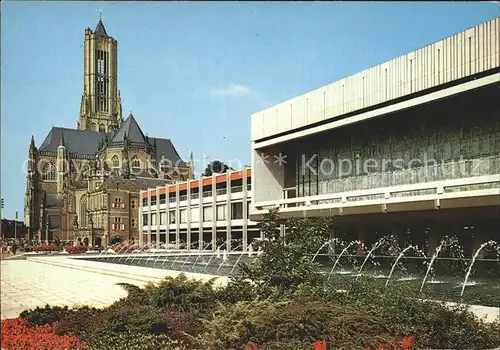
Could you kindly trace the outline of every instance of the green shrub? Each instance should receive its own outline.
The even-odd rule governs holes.
[[[71,310],[61,317],[56,327],[56,333],[60,335],[71,334],[75,335],[80,338],[83,339],[87,337],[104,323],[104,311],[99,309],[87,307],[83,307]]]
[[[264,215],[264,219],[261,223],[261,230],[265,238],[260,244],[263,253],[253,263],[241,263],[239,267],[240,277],[251,282],[260,298],[265,298],[282,293],[287,295],[300,285],[305,284],[313,287],[323,283],[324,277],[320,272],[318,264],[312,261],[311,257],[328,235],[329,221],[324,219],[312,220],[299,219],[291,221],[287,228],[287,234],[283,238],[278,230],[277,215],[277,210],[272,210]]]
[[[109,333],[102,333],[89,340],[89,344],[92,349],[121,350],[125,349],[130,350],[186,350],[188,349],[178,342],[170,339],[164,334],[157,334],[137,333],[128,331],[126,332],[113,334]]]
[[[32,309],[26,310],[20,313],[20,318],[27,319],[29,325],[33,326],[37,326],[41,325],[48,324],[58,321],[65,315],[69,312],[68,306],[62,307],[57,307],[59,306],[52,307],[47,304],[44,308],[36,307],[36,309]]]
[[[222,349],[233,348],[240,349],[251,343],[255,343],[261,346],[265,344],[309,344],[309,346],[319,339],[324,339],[335,348],[359,348],[366,345],[376,346],[380,343],[394,341],[395,336],[386,329],[382,318],[367,313],[353,308],[337,306],[321,302],[283,302],[255,301],[251,302],[239,302],[233,305],[220,305],[214,313],[213,318],[204,321],[204,329],[198,336],[190,339],[197,349]]]
[[[167,277],[157,285],[150,283],[143,288],[124,283],[119,283],[119,285],[126,289],[128,293],[127,299],[138,304],[146,304],[158,307],[163,307],[174,308],[182,310],[190,310],[194,309],[201,310],[209,309],[217,302],[217,293],[214,289],[213,284],[215,279],[205,282],[193,279],[189,279],[182,273],[175,278]]]
[[[148,333],[155,334],[167,334],[168,328],[165,316],[162,312],[162,310],[148,305],[136,305],[129,308],[119,308],[111,309],[104,313],[103,325],[100,330],[113,333],[126,332]]]

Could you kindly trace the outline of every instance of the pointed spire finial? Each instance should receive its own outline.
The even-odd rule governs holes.
[[[64,133],[61,133],[61,139],[60,137],[59,147],[65,147]]]
[[[100,16],[99,21],[102,21],[102,9],[99,9],[99,12]]]
[[[35,145],[34,135],[31,135],[31,139],[30,146],[34,147]]]

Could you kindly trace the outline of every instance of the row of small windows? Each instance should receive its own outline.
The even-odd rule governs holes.
[[[200,215],[203,222],[212,222],[214,218],[213,215],[213,210],[212,206],[206,206],[202,208],[201,214],[200,212],[200,208],[191,208],[191,215],[190,222],[200,222]],[[231,203],[231,211],[229,214],[232,220],[243,219],[243,202]],[[216,221],[227,220],[227,204],[219,204],[221,205],[216,205],[215,216]],[[179,209],[179,215],[178,219],[180,223],[188,223],[187,209]],[[175,210],[170,210],[168,213],[168,224],[176,224],[177,215]],[[159,219],[159,224],[162,225],[166,224],[167,220],[167,212],[160,212]],[[157,219],[157,213],[151,213],[151,225],[153,226],[158,224]],[[143,214],[143,226],[148,226],[148,214]],[[250,202],[247,202],[247,219],[249,214],[249,206]]]
[[[41,170],[41,176],[43,181],[55,181],[56,179],[56,166],[52,163],[49,162],[44,164]],[[132,168],[139,169],[141,168],[141,164],[140,160],[137,156],[133,156],[130,162]],[[112,168],[119,168],[120,166],[120,161],[118,157],[117,156],[113,156],[111,160],[112,166]]]
[[[130,162],[132,168],[141,168],[141,165],[140,160],[137,156],[133,156]],[[113,156],[111,160],[112,166],[114,168],[119,168],[120,166],[120,162],[119,158],[115,155],[116,156]]]

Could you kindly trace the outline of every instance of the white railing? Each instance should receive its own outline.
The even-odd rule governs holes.
[[[243,188],[243,186],[233,186],[235,187],[231,187],[231,193],[235,193],[242,192]]]
[[[500,175],[487,175],[475,177],[425,183],[395,186],[387,187],[327,194],[304,197],[291,198],[260,202],[255,203],[255,208],[259,211],[272,207],[288,208],[299,207],[313,207],[319,205],[327,204],[331,207],[349,207],[372,204],[384,204],[405,202],[423,199],[441,199],[451,198],[468,197],[471,192],[480,195],[496,194],[500,196]]]
[[[227,193],[227,189],[225,188],[220,188],[222,189],[217,189],[216,191],[216,195],[222,195]]]

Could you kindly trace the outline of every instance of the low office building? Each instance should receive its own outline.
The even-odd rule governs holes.
[[[349,239],[361,238],[369,245],[381,235],[392,233],[420,246],[435,247],[443,235],[457,235],[465,247],[472,248],[489,239],[499,240],[500,211],[500,19],[496,18],[442,40],[251,115],[252,165],[253,178],[251,220],[260,220],[269,207],[279,206],[280,218],[330,216],[335,218],[335,231]]]
[[[142,230],[140,237],[140,245],[155,244],[164,244],[168,247],[180,249],[213,249],[217,247],[226,248],[225,241],[230,250],[247,250],[252,241],[261,237],[260,231],[256,222],[249,220],[248,216],[251,197],[251,169],[245,168],[238,171],[229,171],[223,174],[214,174],[210,177],[204,177],[141,191],[140,198],[142,198],[139,217]]]

